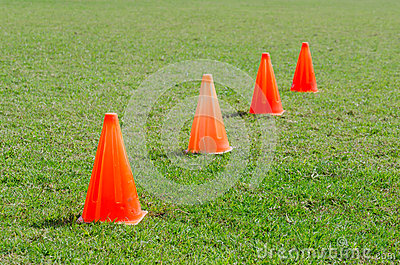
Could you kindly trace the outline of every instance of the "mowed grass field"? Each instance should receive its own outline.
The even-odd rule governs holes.
[[[395,263],[400,261],[400,189],[399,185],[400,141],[400,33],[400,1],[219,1],[8,1],[0,0],[0,263],[188,263],[245,264],[318,263]],[[252,190],[243,179],[220,198],[203,205],[182,206],[166,203],[141,187],[137,186],[142,208],[150,212],[138,226],[107,224],[75,224],[82,212],[105,112],[117,112],[121,120],[131,95],[148,75],[167,65],[185,60],[210,59],[228,63],[242,70],[255,79],[262,52],[270,52],[285,114],[274,118],[277,131],[277,144],[273,162],[261,185]],[[307,94],[289,92],[300,48],[303,41],[310,42],[319,93]],[[360,257],[289,258],[287,250],[330,248],[360,249]],[[148,136],[157,137],[157,132],[152,131]],[[361,254],[363,249],[368,249],[367,256]]]

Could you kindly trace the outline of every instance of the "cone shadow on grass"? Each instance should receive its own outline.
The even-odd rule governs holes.
[[[40,229],[53,227],[54,228],[60,227],[69,226],[76,222],[80,216],[80,214],[70,214],[64,217],[54,218],[53,218],[42,220],[39,222],[35,222],[30,226],[32,227]]]

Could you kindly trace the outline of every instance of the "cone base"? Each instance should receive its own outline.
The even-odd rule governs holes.
[[[147,215],[148,211],[142,211],[139,216],[137,220],[131,221],[122,221],[114,222],[117,224],[134,225],[136,225],[141,222],[143,218]],[[86,223],[91,223],[96,221],[88,222],[84,221],[83,217],[81,216],[77,219],[77,223],[81,223],[79,224]],[[110,221],[97,221],[102,223],[107,222],[112,222]]]
[[[269,114],[274,116],[278,116],[282,115],[285,111],[284,109],[282,112],[278,113],[269,113]]]
[[[282,115],[285,111],[284,109],[282,112],[276,113],[269,113],[267,112],[263,113],[259,113],[251,112],[251,110],[248,112],[251,114],[257,115],[258,114],[269,114],[274,116],[278,116]]]
[[[207,153],[203,152],[203,153],[199,151],[194,151],[188,149],[184,151],[187,153],[189,153],[189,152],[193,154],[222,154],[227,153],[233,150],[233,147],[229,146],[230,147],[226,150],[221,152],[217,152]]]

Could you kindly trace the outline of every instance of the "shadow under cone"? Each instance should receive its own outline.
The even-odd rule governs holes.
[[[188,149],[188,152],[196,153],[219,154],[231,151],[232,149],[229,144],[223,120],[212,77],[210,74],[203,75],[199,98],[195,116],[192,125]]]
[[[315,75],[309,45],[307,42],[303,42],[296,68],[294,76],[293,83],[291,87],[291,91],[306,92],[318,92]]]
[[[106,113],[104,120],[103,127],[98,147],[84,208],[83,213],[79,221],[84,222],[91,222],[95,221],[108,222],[114,222],[128,224],[138,224],[148,212],[142,211],[132,173],[124,145],[120,128],[117,114],[113,113]]]
[[[254,91],[252,101],[249,112],[253,114],[265,114],[280,115],[284,113],[273,69],[270,57],[268,53],[263,53],[262,55],[261,62],[259,67]]]

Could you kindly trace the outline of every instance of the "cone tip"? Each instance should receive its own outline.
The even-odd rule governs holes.
[[[302,47],[309,47],[309,46],[308,42],[303,42],[302,45]]]
[[[270,56],[268,52],[263,52],[262,54],[262,58],[268,58],[266,59],[270,58]]]
[[[117,113],[106,113],[105,116],[104,120],[110,120],[110,121],[114,120],[118,120],[118,116]]]
[[[202,81],[205,82],[213,82],[213,79],[212,74],[203,74]]]

